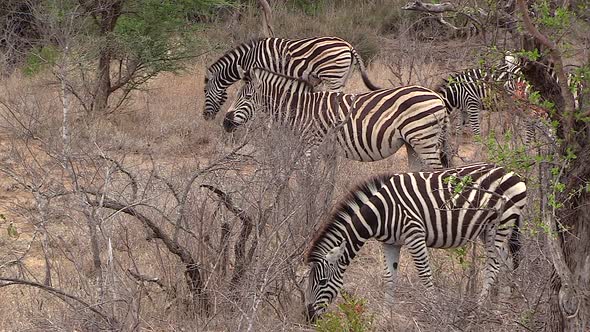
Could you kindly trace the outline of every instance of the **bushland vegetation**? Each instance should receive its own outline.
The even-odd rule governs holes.
[[[474,138],[467,133],[454,135],[453,164],[490,160],[516,170],[527,178],[530,198],[523,233],[522,261],[517,271],[501,273],[494,301],[483,307],[475,306],[484,254],[476,243],[458,250],[431,250],[436,291],[426,297],[408,255],[402,250],[401,271],[393,305],[384,301],[383,252],[375,242],[366,246],[346,274],[344,289],[348,295],[330,308],[328,319],[315,326],[305,323],[303,301],[307,268],[301,259],[316,230],[331,212],[332,205],[358,182],[376,174],[408,171],[405,151],[381,162],[363,163],[329,157],[335,154],[334,143],[327,140],[309,159],[307,149],[288,131],[270,126],[264,116],[257,116],[248,126],[231,135],[222,130],[220,115],[214,122],[202,119],[205,68],[231,47],[260,36],[261,10],[257,1],[188,0],[168,2],[148,0],[8,0],[0,4],[0,178],[0,331],[104,330],[203,331],[345,330],[414,331],[466,330],[499,331],[584,330],[590,320],[588,217],[583,207],[588,197],[588,93],[580,91],[577,109],[566,89],[556,89],[535,65],[546,58],[556,63],[556,70],[570,69],[588,86],[590,8],[582,1],[455,1],[450,10],[418,10],[415,2],[375,0],[290,0],[270,1],[274,36],[289,38],[332,35],[346,39],[360,51],[374,83],[385,87],[413,84],[434,88],[452,72],[497,63],[509,49],[534,61],[522,71],[538,92],[523,105],[509,99],[484,116],[482,137]],[[536,145],[523,146],[523,120],[528,102],[548,107],[558,140],[553,142],[540,136]],[[366,91],[357,72],[345,89],[349,92]],[[229,90],[231,99],[239,81]]]

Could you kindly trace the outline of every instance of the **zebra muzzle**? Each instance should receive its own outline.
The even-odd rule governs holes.
[[[313,304],[308,304],[304,313],[304,314],[306,318],[307,322],[312,323],[316,321],[319,315],[318,314],[315,309]]]
[[[223,124],[223,126],[226,132],[231,132],[235,131],[238,126],[238,123],[237,123],[233,120],[231,116],[226,116],[224,119]],[[227,114],[229,115],[229,113]]]
[[[213,120],[216,116],[216,112],[206,110],[204,111],[203,112],[203,118],[208,121]]]

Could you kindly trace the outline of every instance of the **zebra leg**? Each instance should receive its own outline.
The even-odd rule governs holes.
[[[479,136],[481,136],[481,132],[480,119],[481,109],[476,107],[470,106],[467,111],[468,115],[468,120],[474,135]]]
[[[498,228],[495,238],[495,245],[500,258],[501,270],[512,272],[519,266],[520,260],[520,254],[519,252],[521,248],[520,237],[521,236],[520,231],[521,218],[520,216],[515,219],[511,228],[507,226],[513,223],[509,220],[502,222],[503,227]],[[510,297],[512,294],[512,284],[498,286],[498,302],[508,302]]]
[[[419,171],[423,169],[423,165],[422,160],[418,157],[418,153],[410,143],[405,143],[407,153],[408,163],[408,168],[410,172],[412,172]]]
[[[484,269],[484,277],[482,289],[478,301],[478,305],[480,305],[489,298],[492,285],[495,283],[497,274],[499,270],[500,266],[499,262],[500,258],[498,247],[496,243],[497,234],[497,229],[495,222],[489,224],[486,228],[483,237],[486,254],[486,265]],[[500,247],[503,243],[503,240],[500,244]]]
[[[454,112],[453,121],[455,124],[455,135],[457,136],[462,134],[462,130],[466,122],[465,119],[465,113],[464,109],[460,108],[462,109],[456,109],[452,112]]]
[[[405,242],[412,257],[420,279],[426,288],[429,289],[433,288],[432,275],[427,251],[425,234],[423,230],[417,231],[410,236],[411,237],[406,238]]]
[[[385,270],[385,280],[386,282],[385,299],[387,303],[393,303],[394,299],[394,294],[395,282],[396,282],[400,256],[401,246],[397,246],[389,244],[383,243],[382,246],[384,251],[386,267]]]
[[[433,138],[431,142],[412,142],[406,145],[408,153],[408,165],[411,171],[420,171],[427,170],[431,171],[435,170],[439,170],[443,168],[441,157],[442,157],[442,153],[440,145],[437,139]],[[412,158],[409,158],[411,154]]]

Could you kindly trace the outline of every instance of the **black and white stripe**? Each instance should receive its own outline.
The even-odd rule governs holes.
[[[440,169],[448,164],[443,154],[448,113],[443,101],[439,95],[429,89],[418,86],[409,86],[392,89],[385,89],[359,94],[347,94],[340,92],[313,92],[311,86],[305,81],[291,78],[262,69],[255,68],[244,74],[244,84],[224,120],[226,130],[231,131],[248,121],[256,111],[261,109],[271,114],[271,118],[279,124],[287,126],[300,135],[304,141],[317,145],[329,134],[334,134],[346,158],[359,161],[376,161],[389,157],[405,144],[431,169]]]
[[[358,63],[364,83],[369,89],[375,90],[379,89],[369,80],[363,61],[357,52],[348,42],[336,37],[317,37],[296,40],[273,38],[260,39],[245,43],[228,52],[220,58],[207,69],[205,80],[205,96],[204,117],[209,120],[214,118],[227,98],[226,89],[241,78],[237,68],[248,70],[256,67],[267,69],[274,72],[302,79],[312,83],[316,81],[323,82],[328,91],[339,91],[344,87],[352,71],[354,64]]]
[[[401,245],[407,246],[423,283],[428,288],[433,287],[427,248],[453,248],[462,246],[478,237],[483,240],[487,258],[480,300],[487,298],[491,286],[495,281],[502,259],[507,258],[508,250],[512,254],[514,268],[518,265],[517,253],[520,248],[519,233],[523,208],[526,203],[526,185],[519,176],[493,164],[482,163],[441,171],[397,174],[377,177],[363,183],[342,200],[332,216],[319,232],[307,252],[306,261],[310,266],[306,302],[308,317],[313,319],[323,312],[328,304],[335,298],[343,284],[343,273],[367,240],[373,238],[383,243],[391,287],[394,284],[399,262]]]
[[[468,122],[472,130],[475,135],[481,135],[480,116],[482,111],[491,107],[498,103],[499,99],[504,91],[510,92],[511,88],[512,74],[506,64],[502,64],[496,69],[485,70],[480,68],[469,69],[459,73],[452,75],[443,81],[443,82],[436,90],[440,93],[451,112],[456,112],[461,122],[457,125],[457,129],[461,129]]]

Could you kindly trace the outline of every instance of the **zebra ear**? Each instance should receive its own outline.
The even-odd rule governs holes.
[[[340,258],[344,252],[346,244],[344,241],[340,246],[332,248],[326,255],[325,259],[331,264],[335,264]]]

